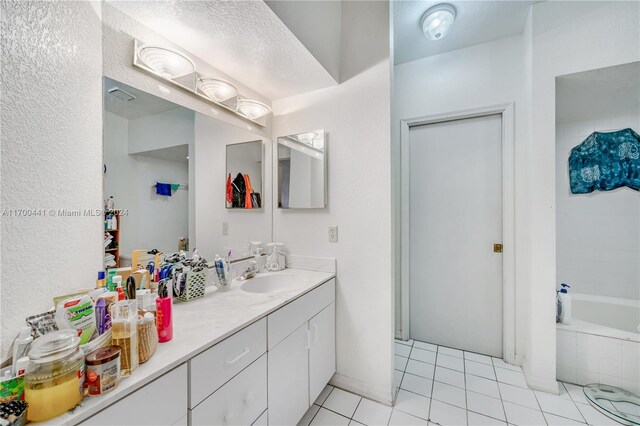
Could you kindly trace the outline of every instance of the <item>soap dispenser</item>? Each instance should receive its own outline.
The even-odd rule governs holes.
[[[572,317],[571,302],[571,297],[568,292],[570,286],[562,282],[561,287],[558,295],[561,307],[560,318],[560,322],[563,324],[571,324]]]

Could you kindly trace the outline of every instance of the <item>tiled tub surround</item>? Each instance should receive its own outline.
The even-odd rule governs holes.
[[[557,324],[556,367],[557,379],[580,385],[599,383],[619,387],[640,395],[640,335],[637,331],[637,327],[640,322],[640,302],[634,300],[600,296],[578,294],[574,293],[572,297],[572,307],[573,317],[571,325]]]
[[[569,186],[568,158],[572,148],[579,144],[594,131],[605,131],[630,127],[637,131],[640,124],[640,118],[636,113],[625,116],[604,117],[600,120],[556,123],[556,152],[557,270],[558,281],[570,284],[574,293],[624,298],[638,301],[640,297],[640,262],[640,198],[638,192],[626,187],[604,192],[599,191],[589,194],[571,194]]]
[[[575,320],[572,325],[566,325],[558,324],[556,337],[557,343],[556,372],[558,380],[581,385],[592,383],[600,383],[620,387],[640,396],[640,344],[637,333],[627,333],[629,338],[611,337],[622,335],[622,331],[579,320]],[[606,331],[611,331],[610,335],[605,335]]]
[[[520,368],[506,364],[502,360],[482,355],[416,341],[395,341],[395,372],[398,395],[395,406],[389,407],[328,385],[298,424],[299,426],[344,425],[357,426],[362,425],[440,425],[444,426],[463,425],[539,425],[544,426],[585,424],[594,425],[620,425],[601,414],[588,404],[581,387],[564,383],[560,383],[560,396],[528,389]]]

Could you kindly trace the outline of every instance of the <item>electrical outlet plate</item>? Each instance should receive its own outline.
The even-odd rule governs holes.
[[[227,222],[223,222],[222,227],[222,232],[223,236],[227,236],[229,233],[229,224]]]
[[[328,229],[328,236],[329,242],[338,242],[338,227],[336,226],[330,226]]]

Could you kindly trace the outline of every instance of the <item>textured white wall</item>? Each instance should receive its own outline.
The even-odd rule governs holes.
[[[514,102],[515,106],[515,130],[516,218],[516,354],[520,355],[524,354],[524,312],[526,283],[523,270],[526,260],[523,250],[524,205],[525,189],[523,179],[527,158],[522,148],[525,141],[524,124],[528,119],[524,112],[523,103],[523,40],[521,36],[515,36],[406,63],[395,66],[394,89],[395,140],[399,144],[399,120]],[[398,281],[396,296],[396,330],[400,329],[400,281]]]
[[[1,185],[2,209],[101,209],[102,179],[102,97],[101,4],[97,2],[29,2],[1,2],[2,100],[1,107],[2,138],[1,143]],[[35,217],[1,217],[1,345],[4,352],[28,315],[43,312],[52,306],[52,296],[80,287],[92,287],[102,263],[102,217],[52,217],[48,215]]]
[[[542,2],[531,6],[531,24],[527,29],[530,33],[531,75],[525,84],[530,86],[531,110],[531,132],[527,150],[528,165],[526,180],[528,187],[526,196],[530,209],[528,220],[530,244],[528,248],[529,266],[529,288],[527,304],[527,340],[524,368],[529,384],[539,388],[551,390],[555,387],[556,344],[555,333],[556,237],[556,177],[555,80],[557,76],[632,62],[640,60],[640,3],[619,1],[599,2]],[[605,36],[593,28],[609,28]]]
[[[334,381],[344,387],[386,403],[392,400],[393,376],[393,305],[391,234],[390,109],[389,13],[387,2],[347,2],[342,9],[342,75],[348,78],[338,87],[319,90],[274,102],[274,137],[322,128],[328,132],[328,205],[326,209],[274,211],[274,241],[285,242],[290,252],[301,255],[335,257],[338,263],[337,276],[336,326],[337,372]],[[339,243],[329,243],[327,227],[339,225]]]
[[[640,115],[604,117],[597,121],[558,123],[556,129],[556,192],[557,214],[557,286],[562,282],[570,284],[573,292],[640,300],[640,212],[640,198],[637,191],[625,187],[605,192],[596,191],[590,194],[571,194],[568,169],[568,160],[571,149],[584,141],[592,132],[625,128],[640,129]],[[628,95],[638,98],[638,94],[630,93]]]

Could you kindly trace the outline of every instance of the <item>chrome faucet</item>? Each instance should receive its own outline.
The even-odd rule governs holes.
[[[258,271],[258,269],[257,262],[252,260],[248,262],[248,265],[243,273],[240,277],[239,279],[242,281],[250,279],[255,277],[255,275]]]

